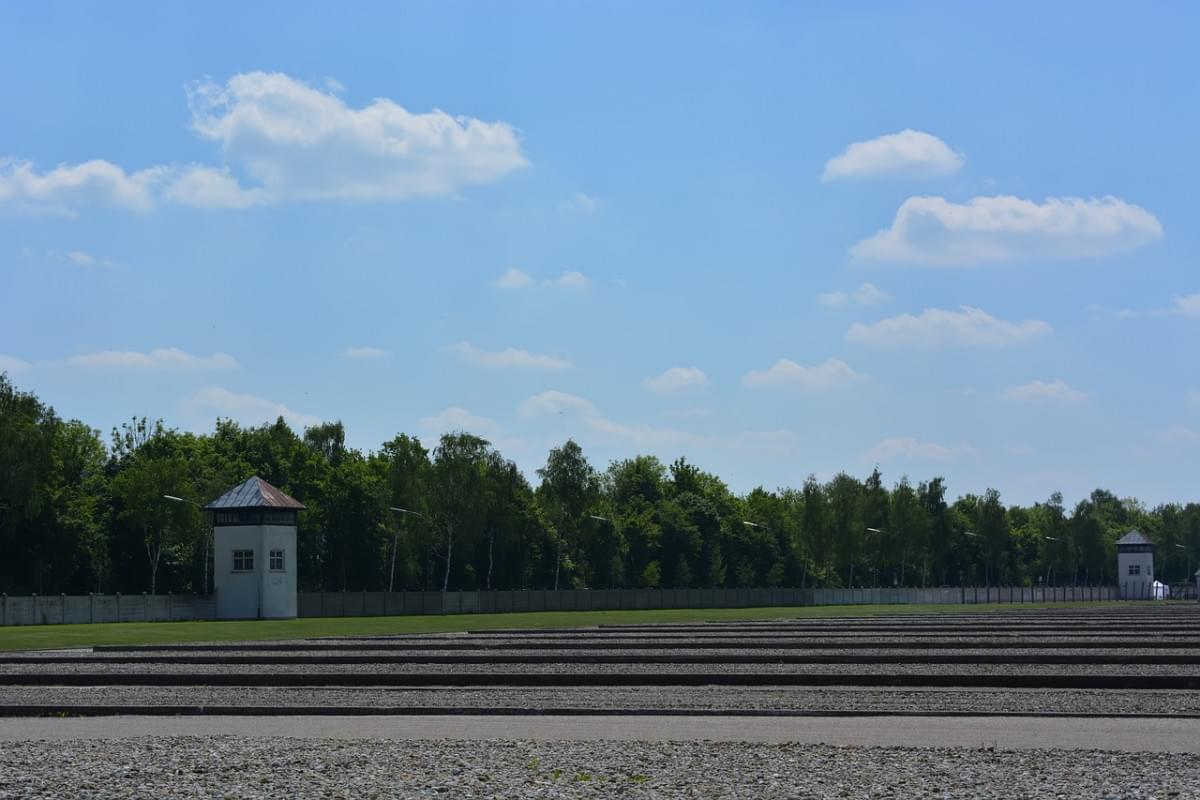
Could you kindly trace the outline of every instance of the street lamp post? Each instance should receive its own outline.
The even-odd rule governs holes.
[[[1190,574],[1190,552],[1186,546],[1179,544],[1175,544],[1174,548],[1185,550],[1186,555],[1185,570],[1185,584]]]
[[[389,576],[389,585],[388,590],[389,594],[393,591],[394,583],[394,576],[396,553],[398,546],[399,527],[397,526],[394,533]],[[388,507],[393,512],[402,515],[411,515],[424,518],[424,515],[417,512],[402,508],[396,507]]]

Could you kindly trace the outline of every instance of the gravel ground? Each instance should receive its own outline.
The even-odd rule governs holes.
[[[633,659],[644,656],[667,657],[760,657],[836,656],[859,660],[867,656],[917,656],[930,659],[964,655],[975,655],[997,660],[1011,654],[1029,658],[1048,655],[1093,658],[1108,656],[1156,656],[1168,655],[1193,657],[1200,665],[1200,650],[1188,648],[1088,648],[1056,647],[1014,649],[1009,653],[999,648],[950,647],[923,649],[891,648],[884,650],[839,648],[835,646],[817,646],[798,649],[772,647],[770,642],[759,647],[741,645],[725,648],[659,648],[650,642],[640,647],[615,650],[570,648],[532,649],[515,646],[482,650],[446,650],[433,647],[428,649],[395,651],[361,650],[308,650],[262,651],[216,650],[104,652],[97,653],[77,651],[14,657],[22,663],[47,663],[47,655],[57,659],[81,659],[93,657],[152,663],[159,660],[181,658],[258,658],[331,659],[353,657],[376,659],[409,659],[427,656],[458,658],[468,657],[529,656],[544,658],[571,656],[575,657],[616,656]]]
[[[981,798],[1058,797],[1081,798],[1190,798],[1200,796],[1200,759],[1187,755],[1088,751],[1015,751],[956,748],[873,748],[707,742],[652,743],[631,741],[555,742],[428,741],[418,742],[217,737],[158,737],[137,739],[10,742],[0,752],[0,798],[201,798],[224,797],[371,798],[375,797],[702,798]]]
[[[0,674],[149,674],[153,673],[218,674],[378,674],[528,674],[677,674],[839,674],[872,675],[921,674],[976,675],[1160,675],[1185,676],[1200,675],[1199,662],[1187,665],[1132,665],[1110,664],[1088,665],[986,664],[638,664],[631,663],[605,664],[325,664],[316,665],[296,664],[166,664],[144,663],[105,664],[0,664]]]
[[[784,637],[772,639],[708,639],[697,637],[667,641],[648,638],[606,641],[586,640],[540,640],[532,648],[528,640],[511,639],[482,642],[475,640],[427,640],[395,646],[368,640],[350,640],[345,642],[255,643],[252,648],[240,649],[237,645],[223,644],[218,647],[197,645],[176,649],[133,648],[113,651],[82,648],[57,650],[0,652],[5,661],[40,661],[49,657],[64,659],[96,656],[134,660],[184,656],[249,656],[280,655],[310,657],[361,655],[376,657],[400,657],[419,653],[452,655],[610,653],[628,655],[647,653],[678,654],[696,653],[715,654],[809,653],[890,654],[907,653],[933,655],[960,653],[998,654],[1008,650],[1020,654],[1055,653],[1084,655],[1121,654],[1179,654],[1196,656],[1200,662],[1200,639],[1141,637],[1106,638],[1102,637],[1059,638],[1052,640],[1000,640],[982,637],[933,639],[922,637],[848,639],[843,637],[805,640]]]
[[[1002,629],[982,625],[957,628],[942,626],[924,626],[907,629],[898,627],[878,628],[832,627],[821,629],[777,628],[733,628],[704,625],[684,630],[655,630],[650,626],[632,629],[571,631],[552,629],[522,633],[502,630],[438,635],[447,638],[466,638],[480,640],[503,639],[547,639],[570,638],[610,639],[631,638],[687,638],[696,636],[719,637],[799,638],[830,637],[872,638],[877,637],[942,637],[963,636],[1009,638],[1022,637],[1049,638],[1062,636],[1177,635],[1197,637],[1200,626],[1151,626],[1123,625],[1089,626],[1069,625],[1036,628]],[[326,637],[308,641],[329,642],[361,640],[388,641],[425,641],[433,635],[410,635],[397,635]]]
[[[1200,635],[1193,633],[1158,633],[1146,631],[1086,634],[1075,631],[1047,635],[1037,634],[1000,635],[983,632],[968,632],[945,634],[899,634],[895,635],[834,633],[814,635],[780,634],[769,637],[761,634],[709,633],[701,631],[691,634],[596,636],[495,637],[473,636],[438,639],[345,639],[312,641],[301,643],[314,649],[359,644],[379,645],[434,646],[439,643],[465,644],[480,648],[511,646],[525,646],[535,642],[538,646],[559,645],[567,647],[580,644],[623,645],[641,645],[665,642],[673,644],[697,641],[747,646],[768,646],[781,642],[812,646],[837,643],[890,645],[912,643],[953,646],[960,642],[987,642],[1007,645],[1016,642],[1033,642],[1046,647],[1068,646],[1077,642],[1164,642],[1186,647],[1200,645]]]
[[[685,688],[656,687],[570,688],[484,688],[438,689],[226,687],[78,687],[0,688],[0,705],[149,705],[309,707],[450,708],[591,709],[721,711],[885,712],[962,713],[1034,713],[1200,715],[1200,692],[1161,690],[1040,690],[904,689],[769,687],[707,687]]]

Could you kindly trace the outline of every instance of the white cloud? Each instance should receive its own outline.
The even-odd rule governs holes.
[[[601,203],[598,199],[581,192],[576,192],[572,199],[571,204],[574,209],[587,213],[592,213],[599,209]]]
[[[206,387],[184,401],[185,408],[192,412],[214,412],[221,416],[229,417],[245,424],[258,424],[272,422],[279,417],[283,417],[291,425],[302,428],[318,424],[321,419],[315,416],[294,411],[283,404],[252,395],[235,393],[220,387]]]
[[[853,323],[846,336],[848,341],[883,347],[910,347],[927,348],[950,347],[998,347],[1026,343],[1052,332],[1050,324],[1039,320],[1012,322],[996,318],[977,308],[962,306],[959,310],[925,309],[920,316],[905,314],[871,323]]]
[[[431,433],[439,435],[445,433],[460,431],[470,432],[479,435],[494,435],[502,431],[501,425],[492,419],[475,415],[460,407],[448,407],[435,415],[422,418],[420,422],[421,426]]]
[[[95,267],[111,268],[116,266],[110,259],[97,257],[86,251],[77,249],[65,252],[54,250],[45,251],[46,257],[58,263],[67,264],[77,267],[88,269]]]
[[[669,393],[704,387],[709,385],[709,380],[703,371],[695,367],[672,367],[658,375],[644,380],[644,385],[648,390],[658,393]]]
[[[713,416],[715,412],[712,408],[704,407],[690,407],[679,409],[668,409],[663,412],[664,416],[679,419],[690,419],[705,418]]]
[[[818,301],[821,305],[832,308],[841,308],[848,304],[850,297],[848,293],[841,291],[832,291],[834,292],[823,293],[818,295]]]
[[[1024,385],[1008,387],[1003,392],[1004,397],[1015,402],[1038,404],[1051,404],[1067,406],[1076,406],[1086,402],[1089,398],[1088,394],[1074,389],[1059,378],[1051,382],[1044,382],[1040,380],[1034,380]]]
[[[501,351],[487,351],[478,348],[465,341],[443,348],[445,351],[455,353],[468,363],[489,368],[515,368],[553,370],[568,369],[573,366],[569,360],[549,355],[535,354],[524,350],[508,347]]]
[[[858,259],[944,266],[1035,259],[1077,259],[1101,257],[1129,250],[1161,238],[1163,234],[1159,221],[1146,210],[1111,196],[1100,199],[1048,198],[1042,204],[1011,196],[976,197],[966,204],[953,203],[941,197],[909,197],[898,210],[890,228],[885,229],[851,247],[851,254]]]
[[[1101,304],[1090,304],[1084,309],[1092,319],[1112,319],[1123,320],[1127,319],[1138,318],[1144,315],[1143,311],[1125,308],[1115,310],[1111,310],[1107,307]]]
[[[541,285],[555,288],[580,291],[588,289],[592,283],[591,279],[579,271],[566,271],[557,278],[544,280]],[[518,289],[527,288],[534,285],[534,279],[528,274],[516,268],[511,268],[498,278],[491,282],[494,287],[502,289]]]
[[[438,110],[416,114],[383,97],[361,108],[350,108],[338,97],[280,73],[253,72],[234,75],[225,85],[200,81],[187,87],[193,130],[198,136],[219,145],[224,164],[157,165],[133,172],[100,158],[39,172],[30,161],[0,157],[0,203],[20,209],[72,214],[81,206],[102,205],[147,212],[163,201],[204,208],[242,208],[268,202],[323,200],[396,201],[415,197],[454,195],[461,187],[491,182],[527,165],[516,130],[505,122],[487,122]],[[245,187],[233,170],[251,182]]]
[[[570,413],[584,415],[595,415],[599,413],[591,402],[582,397],[554,390],[549,390],[533,396],[522,402],[518,409],[519,413],[525,417],[536,417]]]
[[[30,363],[18,358],[0,353],[0,372],[6,372],[11,374],[22,371],[31,367]]]
[[[359,110],[348,106],[337,96],[315,89],[285,74],[254,72],[235,75],[223,85],[208,82],[194,83],[188,90],[193,129],[200,137],[218,143],[227,162],[240,167],[274,199],[313,199],[400,200],[416,196],[447,195],[464,186],[489,182],[528,165],[515,130],[508,124],[450,115],[438,109],[425,113],[412,113],[388,98],[378,98]]]
[[[793,431],[785,429],[776,429],[772,430],[750,430],[741,432],[732,441],[732,445],[737,448],[781,454],[794,451],[799,442],[799,438]]]
[[[593,432],[605,438],[619,440],[637,447],[649,447],[669,445],[696,444],[701,439],[692,434],[668,428],[656,428],[645,425],[629,425],[606,418],[588,399],[551,389],[533,396],[522,402],[518,409],[519,414],[526,418],[548,417],[562,415],[576,420]]]
[[[134,351],[103,351],[72,356],[65,361],[68,365],[88,368],[111,369],[229,369],[239,366],[234,358],[224,353],[214,353],[208,356],[195,356],[179,349],[173,348],[157,348],[145,353]]]
[[[36,210],[47,210],[71,214],[75,207],[87,205],[115,206],[141,212],[151,211],[155,203],[154,191],[169,172],[169,168],[158,166],[131,173],[108,161],[94,160],[74,165],[60,165],[46,172],[38,173],[32,162],[0,157],[0,203]]]
[[[498,288],[509,289],[527,288],[533,284],[533,280],[527,273],[515,268],[510,268],[501,276],[493,281],[492,285]]]
[[[380,348],[369,346],[349,347],[340,354],[344,357],[351,359],[366,359],[381,358],[390,355],[389,351]]]
[[[856,372],[840,359],[829,359],[817,366],[807,367],[787,359],[781,359],[766,371],[750,371],[743,378],[743,384],[748,388],[788,387],[808,391],[823,391],[846,387],[866,378],[862,375]]]
[[[494,447],[507,454],[527,449],[527,443],[519,437],[508,435],[502,425],[493,419],[476,415],[461,407],[451,405],[436,414],[422,418],[419,422],[422,429],[431,436],[438,437],[444,434],[458,432],[466,432],[486,438]]]
[[[271,199],[267,192],[261,188],[243,189],[227,167],[220,168],[192,165],[181,170],[173,176],[163,190],[163,199],[179,204],[208,209],[240,209],[267,202]]]
[[[950,461],[960,457],[974,454],[975,450],[969,445],[963,444],[947,446],[926,442],[921,442],[911,437],[892,437],[883,439],[863,454],[864,461],[881,463],[896,460],[917,460]]]
[[[1176,315],[1192,317],[1200,317],[1200,292],[1188,295],[1175,297],[1172,301],[1172,305],[1167,312]]]
[[[550,282],[554,286],[565,289],[580,290],[584,290],[590,287],[591,283],[590,279],[582,273],[577,271],[568,271],[563,273],[560,277]]]
[[[1032,447],[1025,445],[1010,445],[1005,447],[1005,451],[1011,455],[1025,457],[1033,455],[1034,451]]]
[[[1142,310],[1125,308],[1110,312],[1106,307],[1098,304],[1089,305],[1085,310],[1089,312],[1093,318],[1101,318],[1108,317],[1120,319],[1140,318],[1146,316],[1173,316],[1200,317],[1200,292],[1187,295],[1178,295],[1172,298],[1171,305],[1167,307]]]
[[[898,133],[883,135],[874,139],[850,144],[843,153],[829,160],[825,166],[821,180],[830,181],[845,178],[858,178],[901,175],[916,177],[940,176],[956,172],[963,164],[966,158],[960,153],[956,153],[939,138],[930,134],[910,129],[906,129]]]
[[[882,304],[890,299],[889,295],[870,283],[863,283],[851,293],[840,291],[835,291],[818,295],[818,302],[825,307],[840,308],[846,306],[852,301],[859,306],[872,306]]]
[[[862,283],[855,291],[853,296],[856,303],[863,306],[871,306],[881,304],[890,300],[890,296],[870,283]]]
[[[1159,433],[1158,438],[1163,441],[1170,444],[1188,444],[1200,442],[1200,433],[1192,429],[1179,425],[1175,425],[1168,429]]]

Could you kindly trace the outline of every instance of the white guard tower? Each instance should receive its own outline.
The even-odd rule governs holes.
[[[1118,557],[1118,567],[1117,576],[1120,595],[1123,599],[1153,599],[1154,574],[1153,569],[1153,542],[1140,532],[1135,529],[1130,531],[1116,542]]]
[[[306,507],[280,490],[257,477],[253,477],[206,505],[205,509],[213,512],[214,536],[214,584],[216,596],[216,614],[219,619],[266,619],[295,618],[297,614],[297,513]]]

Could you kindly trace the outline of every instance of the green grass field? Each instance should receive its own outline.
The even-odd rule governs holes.
[[[312,637],[426,633],[509,628],[554,628],[608,624],[691,622],[733,620],[805,619],[939,613],[951,614],[987,611],[1015,612],[1036,609],[1095,608],[1117,604],[1099,603],[1054,603],[1048,604],[914,605],[882,605],[617,611],[585,611],[418,616],[306,618],[282,621],[219,621],[22,626],[0,627],[0,651],[86,647],[98,645],[132,645],[198,642],[263,641]]]

